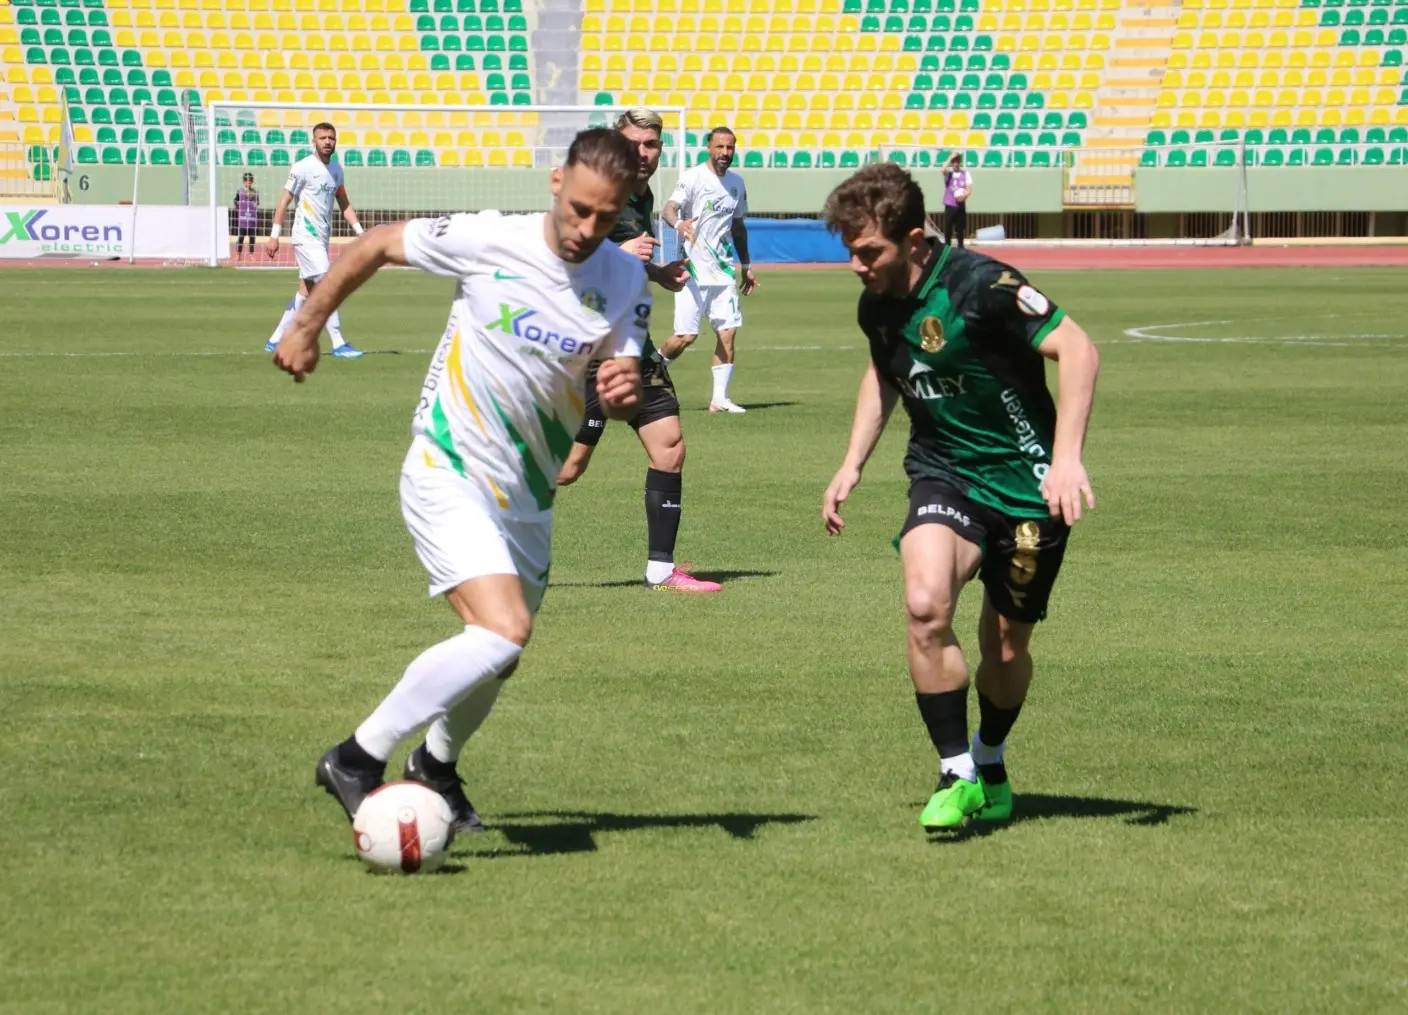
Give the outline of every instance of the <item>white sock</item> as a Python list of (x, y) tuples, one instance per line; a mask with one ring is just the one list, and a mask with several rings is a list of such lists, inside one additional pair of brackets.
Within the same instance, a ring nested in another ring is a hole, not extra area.
[(954, 774), (958, 778), (970, 781), (976, 781), (976, 768), (972, 754), (965, 751), (963, 754), (949, 758), (941, 758), (941, 772)]
[(655, 584), (662, 582), (673, 573), (675, 566), (673, 562), (665, 562), (650, 560), (647, 563), (645, 578), (648, 583)]
[(356, 730), (356, 741), (374, 758), (385, 761), (400, 743), (421, 727), (440, 718), (484, 682), (492, 680), (518, 659), (522, 651), (520, 646), (482, 627), (467, 626), (463, 633), (427, 649), (408, 666), (402, 678), (376, 709)]
[(448, 712), (435, 721), (427, 731), (425, 741), (430, 754), (443, 764), (454, 764), (465, 744), (487, 719), (506, 681), (494, 678), (479, 685)]
[(713, 393), (712, 402), (720, 404), (726, 402), (728, 397), (727, 392), (733, 369), (733, 364), (714, 365), (712, 369), (713, 377)]
[(347, 343), (342, 336), (340, 328), (340, 311), (334, 310), (326, 323), (326, 327), (331, 338), (333, 348), (336, 349)]
[(279, 323), (269, 341), (278, 342), (282, 335), (293, 319), (297, 311), (302, 305), (304, 298), (301, 293), (296, 295), (288, 303)]
[(995, 746), (989, 746), (982, 741), (979, 734), (975, 732), (972, 740), (971, 755), (976, 765), (1002, 764), (1005, 750), (1005, 742)]

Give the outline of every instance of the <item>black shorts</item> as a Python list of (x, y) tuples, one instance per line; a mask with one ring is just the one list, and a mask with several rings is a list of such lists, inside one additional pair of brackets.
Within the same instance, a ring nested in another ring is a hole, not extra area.
[[(661, 419), (680, 416), (680, 407), (667, 369), (664, 364), (654, 359), (641, 359), (643, 395), (639, 410), (628, 422), (634, 431)], [(575, 439), (576, 443), (595, 447), (599, 441), (608, 421), (600, 405), (596, 387), (596, 367), (588, 371), (586, 381), (584, 418)]]
[(978, 574), (997, 613), (1021, 623), (1035, 623), (1045, 618), (1050, 595), (1060, 569), (1070, 530), (1059, 518), (1012, 518), (975, 503), (944, 480), (920, 479), (911, 483), (908, 514), (900, 536), (923, 524), (942, 524), (981, 548), (982, 556)]

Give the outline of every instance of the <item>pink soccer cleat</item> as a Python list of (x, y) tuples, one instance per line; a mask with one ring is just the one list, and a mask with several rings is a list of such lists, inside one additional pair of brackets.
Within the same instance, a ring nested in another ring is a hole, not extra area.
[(649, 585), (652, 590), (692, 593), (714, 593), (722, 591), (722, 584), (694, 577), (690, 572), (690, 565), (677, 565), (668, 577), (661, 582)]

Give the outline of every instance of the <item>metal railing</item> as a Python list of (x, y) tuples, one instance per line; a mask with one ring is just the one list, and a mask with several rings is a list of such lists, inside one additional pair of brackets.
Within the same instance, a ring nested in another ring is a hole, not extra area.
[(32, 201), (38, 199), (55, 200), (57, 169), (54, 160), (54, 147), (46, 145), (28, 145), (17, 142), (0, 142), (0, 199)]

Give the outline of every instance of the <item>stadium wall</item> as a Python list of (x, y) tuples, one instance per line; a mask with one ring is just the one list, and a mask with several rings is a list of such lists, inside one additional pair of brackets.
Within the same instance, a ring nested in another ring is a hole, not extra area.
[[(468, 195), (478, 195), (508, 211), (541, 208), (546, 184), (541, 170), (517, 168), (384, 168), (347, 171), (348, 186), (359, 208), (397, 210), (411, 203), (419, 210), (441, 210), (461, 205)], [(1408, 212), (1408, 172), (1399, 167), (1327, 167), (1259, 168), (1247, 169), (1251, 212)], [(1236, 168), (1138, 169), (1134, 181), (1135, 212), (1150, 214), (1230, 211), (1235, 197)], [(976, 213), (1059, 215), (1063, 210), (1063, 172), (1027, 169), (980, 171), (969, 210)], [(762, 215), (816, 215), (830, 190), (849, 175), (849, 170), (753, 170), (747, 172), (751, 212)], [(114, 204), (132, 200), (132, 166), (76, 166), (71, 189), (76, 204)], [(142, 166), (140, 203), (184, 204), (184, 171), (181, 167)], [(287, 174), (283, 168), (250, 167), (270, 211)], [(941, 173), (920, 171), (915, 174), (933, 200), (942, 189)], [(674, 171), (661, 170), (656, 193), (665, 194), (674, 186)], [(191, 203), (205, 204), (204, 182)]]

